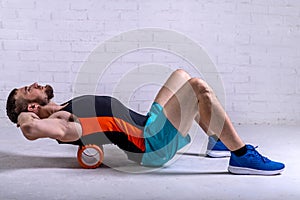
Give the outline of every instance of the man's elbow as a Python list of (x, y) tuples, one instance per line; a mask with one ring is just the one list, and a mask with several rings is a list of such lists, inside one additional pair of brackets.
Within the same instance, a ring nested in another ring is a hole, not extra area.
[(32, 134), (34, 124), (33, 126), (33, 123), (25, 123), (20, 126), (21, 130), (22, 131), (25, 138), (29, 140), (35, 140), (38, 138), (34, 137), (34, 134)]
[(29, 134), (24, 134), (24, 137), (28, 140), (32, 141), (38, 139), (38, 138), (33, 136)]

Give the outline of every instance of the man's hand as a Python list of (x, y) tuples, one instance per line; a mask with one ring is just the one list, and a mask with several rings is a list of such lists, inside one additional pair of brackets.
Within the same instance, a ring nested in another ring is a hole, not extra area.
[(18, 125), (21, 129), (25, 137), (29, 140), (34, 140), (40, 138), (44, 138), (49, 137), (47, 138), (57, 139), (64, 142), (69, 142), (78, 140), (82, 136), (82, 131), (81, 126), (79, 122), (74, 122), (74, 118), (73, 115), (65, 111), (58, 111), (50, 116), (49, 118), (41, 119), (33, 112), (25, 112), (20, 114), (18, 118)]
[(18, 118), (17, 127), (20, 127), (22, 124), (30, 122), (34, 119), (40, 119), (35, 113), (31, 112), (23, 112), (19, 114)]

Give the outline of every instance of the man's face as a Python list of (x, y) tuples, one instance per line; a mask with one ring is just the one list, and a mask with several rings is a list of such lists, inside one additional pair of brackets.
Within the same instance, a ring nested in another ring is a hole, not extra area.
[(39, 83), (34, 83), (32, 84), (18, 89), (16, 96), (16, 100), (17, 99), (20, 97), (29, 101), (38, 103), (43, 106), (44, 105), (48, 104), (50, 100), (54, 97), (53, 90), (53, 89), (50, 85), (42, 86), (37, 84)]

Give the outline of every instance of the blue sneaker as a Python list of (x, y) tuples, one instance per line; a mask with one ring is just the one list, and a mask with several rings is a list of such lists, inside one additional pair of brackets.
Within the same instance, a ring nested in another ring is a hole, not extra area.
[(246, 145), (247, 150), (246, 154), (240, 157), (237, 156), (232, 153), (230, 159), (229, 164), (228, 171), (234, 174), (239, 174), (258, 175), (273, 175), (281, 173), (284, 169), (285, 167), (286, 166), (282, 163), (272, 161), (265, 157), (259, 154), (254, 147), (250, 145)]
[(219, 140), (218, 141), (216, 140), (211, 136), (208, 139), (207, 151), (206, 152), (207, 156), (215, 158), (228, 157), (230, 156), (230, 152), (228, 148)]

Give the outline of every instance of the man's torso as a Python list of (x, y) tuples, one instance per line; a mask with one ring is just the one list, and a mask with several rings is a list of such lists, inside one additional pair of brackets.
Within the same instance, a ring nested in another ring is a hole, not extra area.
[[(135, 112), (129, 109), (116, 99), (108, 96), (100, 96), (86, 95), (84, 96), (77, 97), (63, 104), (66, 105), (62, 110), (72, 113), (78, 118), (82, 128), (82, 137), (77, 141), (72, 142), (72, 144), (82, 145), (91, 144), (96, 144), (100, 145), (112, 143), (115, 144), (127, 153), (128, 158), (136, 161), (140, 160), (140, 154), (145, 151), (145, 144), (143, 136), (143, 131), (148, 117)], [(59, 141), (58, 141), (60, 143), (64, 143)]]

